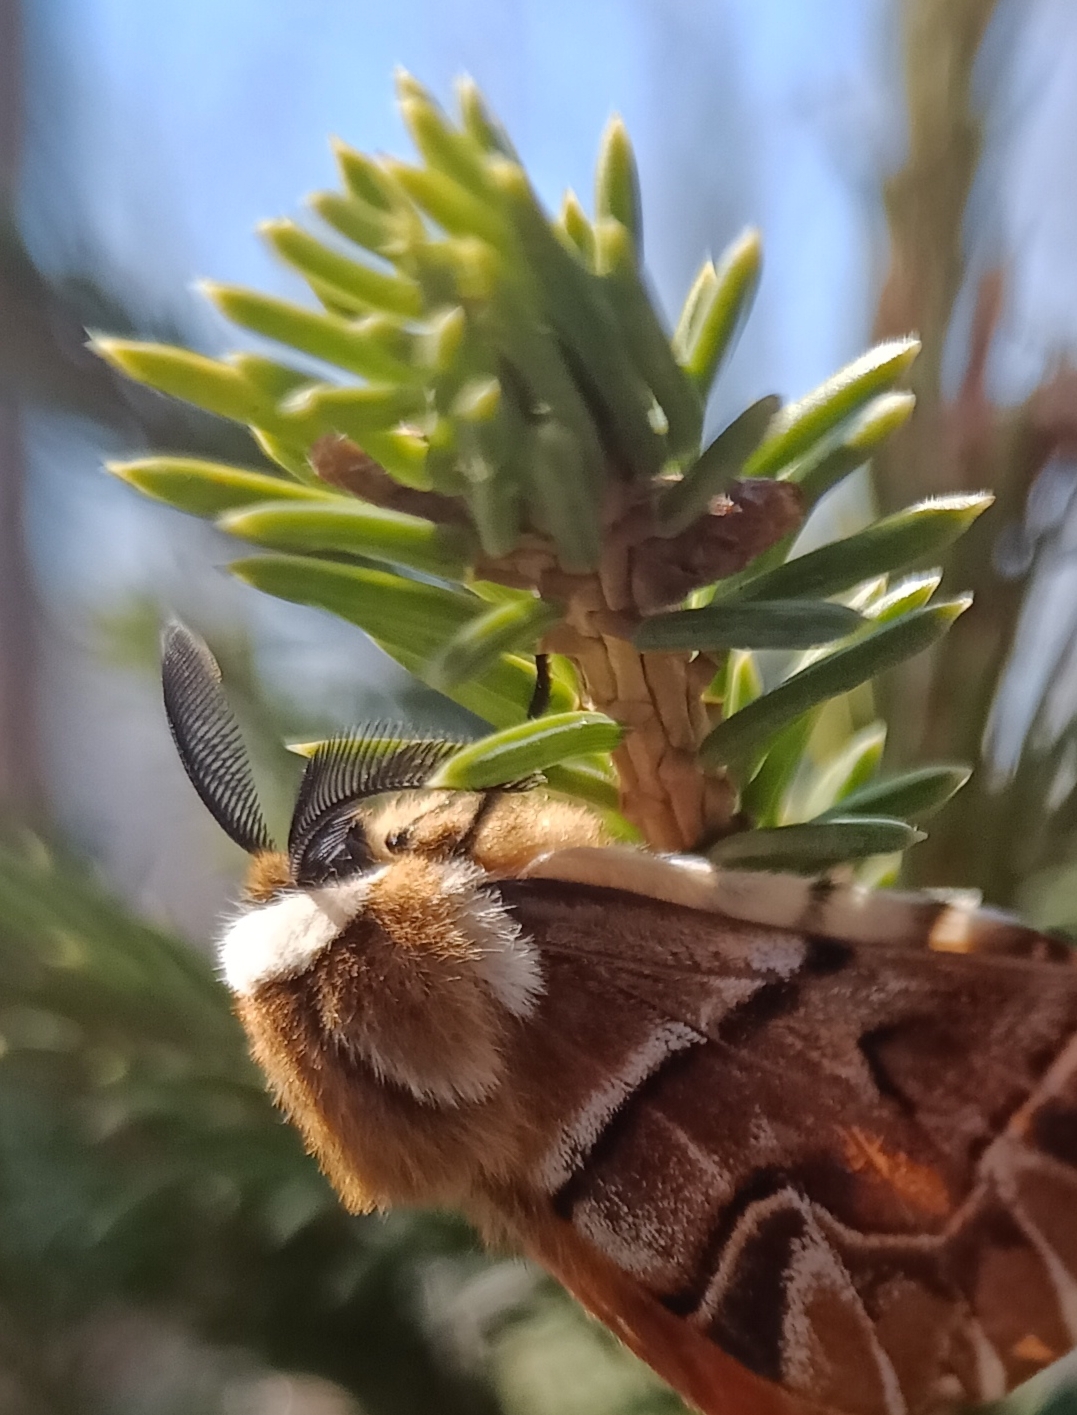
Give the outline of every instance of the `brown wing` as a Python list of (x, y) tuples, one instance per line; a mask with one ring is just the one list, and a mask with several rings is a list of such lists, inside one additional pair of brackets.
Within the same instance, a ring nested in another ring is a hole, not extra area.
[(552, 1199), (538, 1255), (605, 1318), (659, 1370), (707, 1411), (750, 1408), (727, 1389), (701, 1390), (714, 1348), (805, 1402), (854, 1415), (903, 1415), (952, 1398), (992, 1399), (1077, 1342), (1077, 970), (1062, 963), (957, 955), (791, 933), (563, 879), (507, 882), (501, 893), (540, 948), (547, 974), (546, 1000), (530, 1031), (531, 1063), (520, 1080), (539, 1131), (551, 1137), (536, 1163), (535, 1185)]

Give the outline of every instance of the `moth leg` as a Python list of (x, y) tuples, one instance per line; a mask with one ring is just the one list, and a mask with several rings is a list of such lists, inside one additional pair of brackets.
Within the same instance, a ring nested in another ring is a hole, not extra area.
[(549, 705), (551, 690), (551, 679), (548, 654), (539, 652), (535, 654), (536, 675), (535, 684), (527, 712), (527, 720), (533, 720), (545, 714)]
[(500, 788), (494, 788), (483, 793), (469, 825), (464, 833), (456, 843), (452, 853), (456, 855), (470, 856), (473, 851), (478, 835), (503, 793)]
[[(494, 788), (484, 792), (469, 826), (458, 842), (453, 853), (471, 856), (479, 833), (506, 788)], [(533, 720), (543, 715), (549, 706), (551, 690), (551, 679), (548, 654), (540, 652), (535, 654), (536, 676), (534, 688), (527, 712), (527, 720)], [(533, 783), (529, 778), (519, 783), (513, 783), (517, 790), (528, 789)]]
[(473, 857), (476, 840), (489, 817), (496, 800), (505, 794), (499, 787), (488, 791), (443, 793), (446, 797), (426, 809), (416, 810), (414, 803), (404, 803), (399, 807), (390, 806), (381, 816), (382, 828), (374, 832), (388, 856), (398, 856), (413, 851), (429, 858), (443, 860)]

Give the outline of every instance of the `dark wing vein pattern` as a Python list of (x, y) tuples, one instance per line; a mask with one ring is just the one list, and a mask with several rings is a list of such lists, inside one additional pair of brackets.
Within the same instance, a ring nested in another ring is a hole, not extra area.
[[(547, 989), (531, 1035), (545, 1089), (558, 1077), (558, 1130), (536, 1173), (559, 1218), (684, 1323), (685, 1337), (712, 1342), (748, 1369), (820, 1407), (855, 1415), (919, 1415), (949, 1402), (994, 1400), (1077, 1343), (1077, 970), (1068, 964), (991, 954), (969, 957), (914, 948), (846, 944), (566, 882), (507, 881), (498, 888), (542, 953)], [(615, 917), (621, 965), (603, 954)], [(536, 1112), (546, 1103), (541, 1090), (528, 1100)]]

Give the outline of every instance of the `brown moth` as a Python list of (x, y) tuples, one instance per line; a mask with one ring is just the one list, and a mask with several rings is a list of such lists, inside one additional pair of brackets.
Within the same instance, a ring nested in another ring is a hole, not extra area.
[(421, 789), (449, 747), (416, 742), (387, 753), (359, 740), (327, 745), (308, 763), (285, 853), (272, 849), (241, 743), (206, 646), (173, 625), (163, 660), (166, 704), (184, 766), (219, 823), (254, 856), (244, 906), (221, 940), (222, 972), (271, 1089), (351, 1211), (426, 1204), (460, 1208), (492, 1243), (511, 1243), (540, 1262), (690, 1401), (707, 1413), (895, 1415), (997, 1397), (1077, 1342), (1077, 975), (1061, 945), (958, 900), (830, 887), (793, 877), (716, 871), (705, 862), (610, 846), (594, 816), (536, 790), (474, 794)]

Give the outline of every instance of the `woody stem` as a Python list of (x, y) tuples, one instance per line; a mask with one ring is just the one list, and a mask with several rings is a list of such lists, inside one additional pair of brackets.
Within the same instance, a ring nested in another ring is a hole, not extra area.
[(567, 606), (564, 625), (557, 630), (553, 642), (576, 662), (590, 705), (632, 729), (613, 755), (620, 782), (622, 811), (653, 849), (672, 851), (695, 848), (704, 837), (728, 828), (735, 808), (735, 789), (724, 775), (705, 775), (696, 754), (709, 725), (701, 694), (702, 685), (687, 653), (641, 653), (625, 638), (608, 632), (602, 621), (612, 618), (605, 605), (598, 577), (579, 583)]

